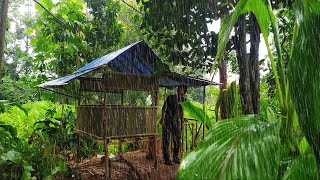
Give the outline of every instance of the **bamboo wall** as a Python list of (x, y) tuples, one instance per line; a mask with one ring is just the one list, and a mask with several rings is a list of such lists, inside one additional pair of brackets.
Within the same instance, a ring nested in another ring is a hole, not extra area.
[[(145, 134), (151, 134), (156, 133), (156, 122), (157, 107), (144, 107), (146, 108), (138, 107), (125, 107), (121, 106), (115, 107), (116, 106), (108, 107), (103, 110), (103, 106), (79, 106), (77, 110), (78, 114), (77, 124), (76, 128), (99, 137), (103, 137), (104, 122), (106, 122), (106, 136), (108, 137), (140, 135)], [(103, 113), (105, 114), (103, 117)]]
[(100, 106), (78, 106), (77, 109), (77, 118), (76, 129), (80, 130), (85, 132), (96, 136), (103, 137), (103, 129), (104, 125), (102, 120), (103, 116), (103, 107), (102, 105)]
[[(80, 79), (80, 97), (77, 112), (77, 122), (76, 129), (88, 134), (89, 134), (103, 138), (106, 132), (106, 137), (119, 137), (154, 134), (156, 133), (156, 124), (157, 106), (139, 107), (133, 107), (123, 106), (123, 91), (127, 90), (140, 91), (147, 91), (154, 95), (154, 104), (157, 105), (157, 93), (159, 89), (159, 80), (157, 76), (152, 75), (130, 74), (115, 72), (104, 72), (102, 78), (84, 77)], [(81, 105), (82, 100), (86, 98), (84, 92), (100, 92), (104, 97), (100, 105)], [(106, 93), (121, 93), (122, 96), (121, 105), (108, 105)]]

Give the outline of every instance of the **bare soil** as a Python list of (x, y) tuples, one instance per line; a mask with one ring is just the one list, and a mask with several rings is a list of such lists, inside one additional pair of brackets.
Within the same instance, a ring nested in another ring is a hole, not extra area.
[[(155, 180), (171, 180), (175, 179), (179, 164), (169, 165), (165, 165), (162, 157), (158, 157), (158, 165), (156, 171), (154, 168), (154, 160), (146, 159), (146, 151), (140, 150), (138, 151), (123, 153), (123, 157), (134, 166), (134, 169), (131, 167), (118, 156), (113, 160), (111, 162), (111, 179), (114, 180), (138, 179)], [(74, 161), (70, 161), (69, 164), (73, 171), (74, 172), (73, 177), (74, 179), (85, 180), (96, 180), (105, 179), (105, 175), (104, 164), (99, 155), (97, 155), (82, 160), (79, 164)], [(135, 172), (138, 171), (138, 174)]]

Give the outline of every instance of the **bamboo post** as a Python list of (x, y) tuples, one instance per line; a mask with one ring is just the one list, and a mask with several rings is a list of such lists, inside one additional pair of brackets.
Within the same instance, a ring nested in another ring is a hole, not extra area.
[(123, 150), (122, 145), (123, 140), (121, 139), (120, 138), (118, 145), (118, 153), (119, 155), (123, 154)]
[(195, 132), (196, 133), (195, 136), (195, 146), (197, 146), (197, 141), (198, 127), (198, 121), (196, 121), (196, 125)]
[(83, 91), (79, 90), (79, 95), (78, 102), (78, 106), (82, 105), (81, 104), (82, 92)]
[(122, 90), (121, 93), (121, 106), (125, 105), (124, 104), (124, 90)]
[(154, 169), (157, 170), (158, 163), (157, 160), (157, 139), (155, 134), (153, 137), (154, 145), (154, 149), (153, 147), (154, 151)]
[(185, 139), (186, 145), (185, 143), (186, 151), (187, 153), (188, 150), (188, 144), (187, 139), (188, 141), (187, 137), (187, 133), (188, 129), (186, 128), (188, 128), (186, 124), (184, 125), (186, 126), (185, 128), (186, 130), (185, 131), (186, 141)]
[(156, 106), (158, 106), (158, 97), (159, 91), (157, 91), (159, 90), (155, 91), (154, 104)]
[[(206, 89), (204, 85), (203, 87), (203, 110), (205, 113), (206, 109)], [(204, 123), (202, 129), (203, 127), (202, 131), (203, 129), (202, 138), (203, 140), (204, 138), (204, 133), (205, 129), (203, 128), (205, 128), (205, 124)]]
[(107, 95), (105, 89), (104, 90), (104, 107), (102, 111), (103, 115), (102, 118), (104, 130), (103, 135), (104, 133), (104, 146), (105, 162), (105, 168), (104, 166), (105, 172), (105, 177), (111, 179), (111, 161), (109, 161), (108, 152), (109, 139), (107, 139), (107, 120), (108, 120), (106, 115), (107, 99)]
[(107, 177), (111, 177), (111, 173), (110, 173), (111, 171), (109, 167), (110, 167), (111, 163), (109, 163), (108, 152), (108, 148), (109, 140), (104, 137), (104, 148), (105, 162), (104, 166), (105, 172), (105, 176), (107, 180)]
[(108, 176), (110, 180), (112, 176), (111, 169), (111, 159), (108, 158), (108, 168), (109, 172), (108, 173), (109, 175)]
[(194, 149), (194, 123), (191, 124), (192, 129), (191, 130), (192, 140), (191, 149)]

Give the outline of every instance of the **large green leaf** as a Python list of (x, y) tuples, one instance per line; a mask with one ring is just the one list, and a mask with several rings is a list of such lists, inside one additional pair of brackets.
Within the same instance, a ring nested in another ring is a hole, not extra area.
[(8, 152), (1, 155), (0, 158), (0, 165), (2, 165), (6, 163), (8, 161), (15, 162), (13, 163), (19, 164), (22, 160), (21, 153), (11, 150), (12, 151), (8, 151)]
[(296, 6), (296, 15), (299, 15), (297, 32), (292, 49), (292, 53), (289, 65), (288, 71), (289, 87), (293, 102), (299, 116), (299, 123), (304, 134), (310, 145), (318, 156), (320, 152), (320, 98), (320, 55), (319, 51), (320, 43), (319, 29), (320, 25), (320, 1), (311, 0), (309, 1), (300, 1), (302, 0), (296, 2), (301, 6)]
[(204, 111), (204, 110), (192, 104), (193, 103), (189, 100), (184, 101), (186, 102), (181, 103), (182, 106), (184, 111), (187, 111), (188, 115), (192, 118), (201, 122), (205, 125), (207, 129), (210, 129), (212, 125), (212, 120)]
[(300, 156), (294, 160), (293, 161), (292, 165), (288, 167), (288, 169), (285, 173), (283, 179), (286, 180), (293, 180), (312, 179), (318, 179), (318, 175), (317, 170), (316, 160), (313, 154), (308, 154), (306, 155)]
[(24, 168), (23, 173), (21, 179), (24, 180), (30, 180), (31, 178), (31, 171), (35, 170), (31, 167), (33, 166), (25, 165), (23, 167), (23, 170)]
[(178, 179), (276, 179), (278, 175), (279, 161), (279, 142), (279, 121), (271, 121), (266, 122), (261, 120), (259, 116), (246, 116), (244, 117), (236, 118), (219, 122), (214, 125), (203, 143), (195, 150), (186, 155), (182, 160), (178, 174)]

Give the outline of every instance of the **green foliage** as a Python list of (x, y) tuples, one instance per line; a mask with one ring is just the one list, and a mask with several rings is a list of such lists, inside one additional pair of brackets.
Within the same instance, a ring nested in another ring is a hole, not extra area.
[[(140, 26), (142, 22), (142, 15), (135, 11), (130, 7), (121, 1), (120, 2), (120, 11), (118, 15), (118, 20), (122, 26), (123, 30), (121, 34), (121, 39), (117, 47), (117, 49), (119, 49), (128, 45), (142, 40), (145, 39), (142, 34), (142, 30), (141, 32)], [(138, 5), (135, 0), (128, 0), (124, 1), (126, 2), (132, 6), (136, 9), (140, 9), (141, 5)]]
[(28, 165), (23, 159), (23, 157), (21, 154), (21, 153), (14, 151), (11, 150), (6, 153), (2, 154), (0, 158), (0, 168), (3, 170), (0, 170), (4, 173), (0, 175), (0, 178), (7, 179), (19, 179), (19, 175), (21, 174), (20, 178), (23, 180), (27, 180), (31, 178), (31, 171), (33, 170), (32, 166)]
[(269, 55), (270, 56), (272, 68), (274, 75), (277, 87), (277, 93), (279, 102), (280, 100), (280, 105), (284, 108), (285, 99), (286, 97), (284, 93), (285, 89), (285, 79), (283, 71), (282, 60), (281, 55), (279, 57), (280, 77), (282, 85), (280, 83), (279, 78), (275, 62), (271, 53), (270, 48), (268, 41), (269, 29), (270, 24), (271, 24), (274, 32), (274, 36), (277, 53), (281, 54), (281, 50), (279, 44), (278, 31), (278, 27), (276, 18), (273, 13), (271, 7), (266, 0), (241, 0), (235, 8), (234, 12), (230, 15), (224, 18), (221, 27), (219, 34), (218, 47), (216, 58), (216, 64), (212, 70), (218, 67), (216, 65), (220, 62), (224, 55), (225, 48), (228, 42), (229, 37), (232, 29), (236, 23), (239, 16), (246, 13), (251, 12), (255, 15), (260, 28), (267, 46)]
[[(217, 54), (216, 59), (216, 65), (220, 62), (224, 55), (224, 51), (227, 44), (232, 29), (237, 21), (239, 16), (246, 13), (251, 12), (255, 15), (263, 36), (265, 41), (268, 52), (270, 58), (271, 66), (276, 86), (276, 91), (277, 99), (279, 102), (280, 108), (280, 112), (283, 118), (282, 123), (281, 137), (285, 141), (292, 147), (292, 151), (296, 151), (297, 144), (293, 141), (292, 134), (293, 123), (296, 117), (295, 113), (295, 109), (292, 103), (291, 97), (289, 93), (288, 84), (285, 74), (280, 43), (279, 33), (277, 19), (272, 10), (271, 6), (270, 1), (260, 0), (240, 0), (236, 6), (234, 12), (230, 15), (225, 18), (222, 23), (218, 42), (219, 42)], [(274, 43), (278, 56), (278, 61), (276, 62), (273, 55), (271, 51), (270, 45), (268, 41), (269, 29), (270, 24), (274, 37)], [(214, 70), (218, 66), (213, 66), (212, 70)]]
[(9, 132), (12, 137), (12, 138), (16, 138), (17, 136), (17, 132), (16, 128), (11, 125), (7, 124), (3, 123), (5, 122), (0, 121), (0, 128), (3, 128), (4, 130)]
[(185, 102), (181, 103), (181, 104), (183, 108), (184, 112), (188, 113), (188, 117), (189, 117), (198, 121), (199, 121), (205, 125), (207, 129), (210, 129), (212, 126), (212, 120), (201, 108), (195, 106), (190, 100), (186, 100)]
[(59, 20), (52, 17), (48, 12), (44, 11), (41, 7), (37, 6), (37, 8), (39, 15), (35, 31), (36, 37), (32, 39), (32, 43), (35, 48), (34, 51), (37, 53), (35, 61), (37, 70), (41, 72), (53, 72), (59, 75), (69, 73), (80, 67), (93, 59), (105, 54), (110, 48), (118, 43), (120, 39), (122, 30), (120, 25), (116, 20), (117, 14), (119, 7), (118, 3), (111, 0), (88, 1), (87, 3), (89, 14), (85, 14), (85, 4), (81, 1), (72, 1), (64, 0), (55, 4), (50, 0), (46, 0), (43, 5), (51, 11), (56, 13), (54, 14)]
[(318, 179), (319, 176), (318, 173), (316, 162), (316, 160), (313, 154), (308, 154), (306, 155), (300, 156), (293, 160), (292, 164), (288, 168), (288, 169), (284, 175), (283, 179), (286, 180), (292, 180), (311, 179)]
[(230, 84), (230, 85), (227, 89), (227, 90), (220, 91), (219, 97), (216, 103), (215, 108), (216, 117), (216, 121), (218, 121), (219, 117), (219, 108), (221, 108), (223, 102), (226, 102), (225, 107), (226, 105), (226, 118), (233, 118), (239, 115), (238, 109), (239, 101), (238, 93), (237, 88), (236, 82), (235, 81)]
[(300, 142), (299, 147), (300, 154), (304, 154), (303, 155), (310, 151), (310, 146), (306, 138), (304, 136)]
[[(31, 52), (32, 52), (30, 41), (32, 37), (32, 33), (27, 32), (34, 28), (35, 22), (35, 16), (31, 11), (33, 3), (29, 1), (16, 0), (12, 0), (9, 4), (9, 8), (8, 17), (10, 23), (10, 27), (7, 32), (6, 36), (7, 48), (5, 52), (5, 74), (11, 78), (15, 80), (19, 79), (22, 75), (27, 75), (31, 76), (32, 64), (32, 56)], [(23, 7), (24, 11), (20, 11)]]
[(264, 122), (259, 116), (246, 116), (218, 122), (212, 127), (204, 142), (194, 151), (186, 155), (181, 163), (178, 175), (178, 179), (276, 179), (278, 171), (280, 150), (279, 149), (280, 140), (279, 135), (279, 123), (275, 121)]
[[(63, 112), (62, 107), (47, 101), (40, 102), (31, 102), (22, 105), (18, 103), (10, 103), (6, 102), (5, 112), (0, 113), (1, 124), (0, 125), (0, 154), (1, 158), (0, 179), (30, 179), (31, 175), (43, 180), (48, 175), (52, 176), (58, 172), (64, 172), (66, 169), (65, 160), (63, 156), (74, 147), (72, 142), (73, 138), (72, 131), (75, 119), (73, 115), (75, 110), (70, 106), (65, 105)], [(51, 124), (46, 122), (52, 122)]]
[[(73, 133), (73, 129), (75, 125), (75, 110), (74, 106), (57, 104), (47, 101), (42, 101), (38, 102), (29, 102), (25, 104), (13, 103), (5, 102), (5, 110), (0, 115), (1, 122), (0, 123), (0, 156), (9, 157), (13, 154), (17, 155), (18, 161), (6, 160), (0, 161), (0, 179), (8, 179), (8, 177), (15, 179), (21, 179), (32, 176), (41, 179), (52, 178), (62, 174), (69, 170), (66, 161), (70, 154), (75, 154), (76, 150), (76, 138)], [(92, 141), (92, 139), (83, 137), (81, 140), (81, 155), (85, 157), (90, 154), (102, 151), (102, 147), (98, 145), (96, 141)], [(70, 178), (68, 174), (64, 177)], [(10, 156), (7, 156), (8, 152)]]
[(320, 75), (319, 66), (318, 66), (320, 57), (319, 50), (319, 45), (320, 39), (317, 28), (320, 24), (320, 3), (317, 1), (297, 1), (296, 8), (296, 18), (297, 22), (296, 26), (297, 30), (294, 36), (294, 43), (292, 47), (292, 53), (288, 71), (289, 87), (295, 107), (299, 116), (299, 124), (306, 138), (313, 149), (316, 157), (319, 163), (320, 143), (320, 125), (319, 121), (320, 113), (320, 101), (319, 97), (320, 91), (320, 80), (319, 82)]
[(207, 23), (211, 23), (213, 19), (218, 19), (221, 13), (226, 12), (223, 10), (219, 11), (216, 7), (212, 10), (212, 6), (226, 6), (225, 3), (218, 3), (218, 5), (214, 2), (196, 1), (187, 1), (179, 0), (177, 1), (165, 0), (143, 1), (137, 0), (137, 2), (142, 4), (142, 9), (144, 14), (141, 26), (142, 29), (147, 41), (158, 51), (162, 59), (170, 64), (173, 68), (179, 65), (184, 67), (183, 72), (188, 71), (193, 74), (197, 71), (203, 72), (208, 70), (211, 65), (211, 61), (216, 52), (216, 48), (217, 34), (213, 31), (209, 31), (208, 28)]
[[(320, 23), (320, 3), (317, 1), (297, 1), (297, 5), (296, 15), (297, 25), (294, 30), (293, 39), (292, 55), (289, 64), (289, 68), (288, 75), (290, 84), (286, 79), (280, 46), (277, 22), (276, 18), (271, 10), (270, 1), (259, 1), (241, 0), (237, 5), (233, 14), (224, 19), (220, 33), (217, 59), (222, 58), (224, 50), (232, 28), (240, 15), (248, 12), (252, 12), (256, 15), (258, 22), (266, 43), (271, 62), (272, 71), (275, 79), (277, 99), (279, 101), (281, 117), (281, 130), (277, 129), (277, 140), (272, 142), (277, 144), (273, 153), (268, 152), (264, 152), (258, 157), (270, 158), (274, 158), (274, 154), (278, 155), (271, 173), (260, 166), (255, 170), (251, 165), (248, 169), (248, 161), (239, 162), (235, 160), (228, 162), (232, 154), (238, 151), (232, 150), (222, 153), (216, 152), (223, 148), (213, 147), (219, 142), (227, 144), (231, 142), (218, 136), (209, 143), (204, 142), (208, 146), (200, 148), (186, 156), (181, 166), (179, 177), (184, 178), (188, 177), (213, 179), (217, 178), (224, 179), (255, 179), (259, 178), (266, 179), (274, 179), (282, 177), (282, 173), (279, 169), (280, 154), (275, 152), (279, 152), (280, 148), (277, 148), (281, 141), (281, 160), (284, 160), (299, 149), (302, 155), (293, 160), (284, 174), (284, 179), (305, 179), (313, 177), (317, 177), (317, 172), (319, 165), (314, 162), (319, 162), (319, 136), (320, 126), (317, 120), (320, 115), (318, 111), (320, 107), (318, 98), (320, 83), (315, 81), (320, 78), (318, 67), (313, 64), (319, 64), (318, 42), (320, 41), (317, 35), (317, 29), (315, 25)], [(295, 109), (296, 107), (299, 117), (299, 123), (306, 138), (315, 152), (314, 155), (310, 154), (306, 140), (303, 137), (298, 148), (293, 137), (293, 127), (297, 127), (297, 122), (298, 118)], [(268, 41), (268, 30), (270, 23), (274, 34), (274, 40), (278, 58), (276, 62), (271, 51)], [(251, 139), (255, 142), (261, 141), (268, 136), (268, 132), (264, 132), (255, 139)], [(267, 108), (266, 117), (274, 119), (276, 117), (271, 108)], [(255, 157), (255, 153), (250, 153), (249, 159), (254, 158), (256, 163), (262, 161)], [(242, 168), (238, 168), (232, 167), (230, 171), (225, 172), (227, 165), (234, 165)], [(235, 157), (242, 159), (244, 153), (249, 152), (248, 148), (244, 148), (242, 154)], [(266, 146), (257, 146), (257, 151), (264, 151)], [(209, 168), (204, 164), (204, 162), (214, 166)], [(247, 143), (242, 138), (239, 143)], [(214, 160), (208, 162), (210, 156)], [(212, 138), (208, 135), (208, 141)], [(227, 147), (233, 147), (232, 143)], [(223, 158), (219, 159), (219, 153)], [(284, 165), (282, 164), (280, 169), (283, 169)], [(266, 177), (271, 174), (273, 177)], [(288, 85), (290, 85), (290, 94)], [(263, 142), (269, 142), (264, 139)], [(253, 149), (251, 145), (250, 150)], [(273, 165), (266, 165), (269, 167)], [(230, 125), (229, 128), (234, 126)]]
[(34, 78), (36, 77), (30, 77), (24, 76), (16, 80), (9, 77), (2, 77), (3, 83), (0, 84), (0, 90), (1, 88), (0, 95), (0, 99), (5, 100), (7, 100), (11, 102), (20, 102), (24, 103), (28, 101), (34, 101), (39, 100), (41, 96), (40, 94), (41, 94), (40, 90), (35, 88), (34, 86), (35, 86), (37, 82)]

